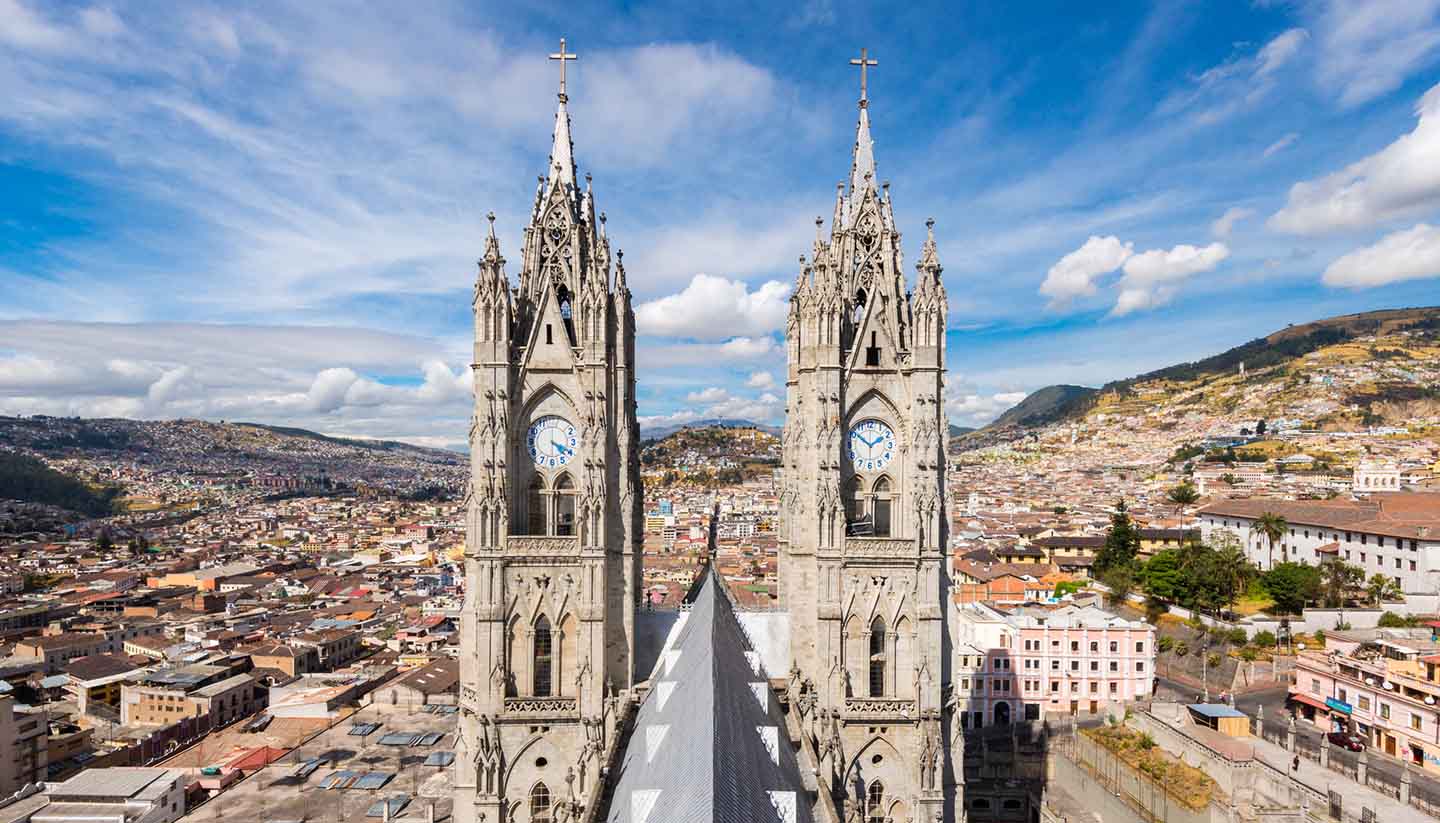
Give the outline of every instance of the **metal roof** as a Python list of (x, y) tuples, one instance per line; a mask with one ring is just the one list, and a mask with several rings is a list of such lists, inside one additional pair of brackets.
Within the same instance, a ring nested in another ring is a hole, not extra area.
[(1192, 711), (1203, 716), (1210, 718), (1223, 718), (1246, 717), (1245, 714), (1228, 705), (1220, 704), (1192, 704), (1187, 707)]
[(713, 572), (708, 572), (675, 645), (664, 654), (628, 742), (606, 821), (610, 823), (697, 823), (713, 821), (744, 821), (748, 823), (812, 823), (813, 819), (798, 763), (758, 654), (751, 647), (733, 611), (729, 597)]

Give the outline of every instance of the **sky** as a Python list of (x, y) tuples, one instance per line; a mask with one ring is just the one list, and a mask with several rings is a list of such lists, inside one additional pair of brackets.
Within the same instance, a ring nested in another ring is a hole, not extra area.
[(1440, 304), (1440, 0), (1100, 3), (587, 3), (112, 3), (0, 0), (0, 414), (205, 418), (302, 426), (327, 433), (463, 449), (469, 411), (470, 298), (490, 210), (514, 279), (536, 175), (545, 172), (556, 108), (558, 39), (580, 58), (566, 67), (577, 165), (588, 174), (636, 299), (642, 428), (720, 416), (779, 423), (784, 405), (783, 327), (792, 282), (851, 159), (860, 79), (848, 60), (868, 48), (870, 110), (879, 178), (889, 181), (909, 270), (932, 216), (950, 304), (946, 405), (953, 424), (981, 425), (1037, 388), (1061, 382), (1094, 385), (1212, 354), (1291, 324), (1358, 310)]

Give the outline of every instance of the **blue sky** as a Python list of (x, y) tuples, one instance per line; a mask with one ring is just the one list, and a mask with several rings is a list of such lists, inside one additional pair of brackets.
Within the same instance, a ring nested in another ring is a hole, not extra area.
[(0, 412), (258, 420), (438, 445), (461, 444), (468, 414), (469, 295), (490, 209), (516, 275), (521, 229), (551, 141), (557, 68), (545, 58), (563, 34), (580, 59), (568, 69), (576, 154), (625, 258), (640, 317), (641, 417), (650, 425), (724, 414), (777, 422), (783, 409), (782, 323), (795, 270), (849, 165), (859, 78), (847, 62), (863, 44), (881, 63), (869, 76), (879, 177), (890, 181), (910, 267), (932, 215), (951, 304), (948, 405), (953, 423), (981, 424), (1030, 391), (1055, 382), (1096, 384), (1221, 350), (1290, 323), (1372, 308), (1440, 304), (1440, 1), (1039, 4), (565, 4), (93, 3), (0, 0), (0, 396)]

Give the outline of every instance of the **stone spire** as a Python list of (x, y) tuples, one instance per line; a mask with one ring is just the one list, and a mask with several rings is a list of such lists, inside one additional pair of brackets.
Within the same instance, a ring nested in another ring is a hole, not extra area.
[(546, 191), (552, 190), (557, 183), (566, 186), (568, 191), (573, 191), (576, 184), (576, 171), (573, 156), (573, 143), (570, 132), (570, 122), (567, 108), (568, 98), (566, 87), (566, 62), (576, 60), (577, 56), (572, 53), (567, 53), (565, 39), (561, 37), (559, 53), (549, 55), (550, 59), (560, 62), (560, 79), (558, 97), (558, 106), (554, 131)]
[(862, 99), (860, 103), (857, 133), (854, 147), (850, 185), (850, 197), (852, 201), (860, 197), (867, 186), (871, 188), (875, 187), (875, 162), (873, 150), (873, 141), (870, 130), (867, 101)]

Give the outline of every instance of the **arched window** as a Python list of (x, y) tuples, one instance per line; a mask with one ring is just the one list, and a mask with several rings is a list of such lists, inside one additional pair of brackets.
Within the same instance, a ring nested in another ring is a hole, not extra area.
[(528, 533), (534, 535), (543, 535), (547, 533), (546, 516), (547, 503), (543, 477), (536, 472), (531, 479), (527, 496), (528, 518)]
[(881, 697), (885, 695), (886, 644), (886, 629), (883, 619), (877, 615), (871, 624), (869, 674), (870, 697)]
[(553, 643), (550, 623), (545, 616), (541, 615), (536, 622), (534, 630), (534, 683), (533, 694), (537, 697), (548, 697), (552, 695), (552, 675)]
[(867, 823), (885, 823), (885, 798), (883, 784), (877, 779), (871, 783), (867, 790), (866, 805), (866, 815)]
[(857, 327), (862, 320), (867, 297), (863, 288), (857, 290), (854, 301), (854, 309), (852, 321)]
[(551, 796), (547, 786), (542, 782), (538, 782), (532, 789), (530, 793), (530, 820), (534, 823), (551, 823), (552, 819), (551, 812)]
[(557, 293), (557, 298), (559, 302), (559, 309), (569, 342), (572, 347), (576, 344), (571, 297), (567, 287), (561, 285)]
[(860, 492), (861, 486), (859, 477), (852, 476), (844, 483), (843, 496), (843, 502), (848, 527), (847, 534), (854, 536), (869, 536), (872, 525), (869, 521), (863, 498)]
[(571, 476), (567, 473), (561, 475), (555, 483), (556, 511), (556, 535), (570, 536), (575, 534), (575, 488)]
[(872, 487), (872, 509), (873, 531), (874, 535), (880, 537), (889, 537), (891, 530), (891, 513), (892, 507), (890, 494), (892, 485), (887, 477), (882, 476), (875, 481)]

